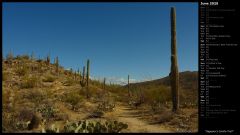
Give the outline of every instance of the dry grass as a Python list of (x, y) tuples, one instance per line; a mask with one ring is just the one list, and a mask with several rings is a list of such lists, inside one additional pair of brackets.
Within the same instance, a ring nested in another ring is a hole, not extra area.
[(24, 77), (22, 82), (21, 87), (22, 89), (27, 88), (25, 89), (32, 88), (36, 87), (39, 83), (39, 81), (37, 77)]
[(17, 67), (16, 71), (15, 71), (18, 76), (25, 76), (28, 72), (28, 68), (25, 66), (23, 66), (18, 68)]
[(57, 78), (52, 75), (47, 75), (46, 77), (45, 75), (45, 79), (44, 77), (42, 81), (45, 82), (54, 82)]

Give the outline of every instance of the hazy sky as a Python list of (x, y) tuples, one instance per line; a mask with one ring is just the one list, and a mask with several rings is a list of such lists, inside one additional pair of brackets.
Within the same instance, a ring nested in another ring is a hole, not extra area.
[(12, 3), (3, 3), (3, 21), (3, 55), (5, 56), (11, 50), (15, 55), (22, 54), (31, 54), (33, 51), (36, 57), (45, 58), (49, 52), (52, 60), (58, 55), (61, 66), (68, 68), (72, 68), (76, 70), (86, 64), (88, 57), (91, 62), (91, 77), (100, 78), (106, 77), (112, 81), (118, 81), (125, 82), (129, 73), (133, 81), (156, 79), (167, 76), (170, 70), (170, 7), (175, 5), (177, 20), (177, 39), (179, 71), (194, 70), (198, 70), (198, 3), (146, 3), (148, 2), (140, 3), (69, 3)]

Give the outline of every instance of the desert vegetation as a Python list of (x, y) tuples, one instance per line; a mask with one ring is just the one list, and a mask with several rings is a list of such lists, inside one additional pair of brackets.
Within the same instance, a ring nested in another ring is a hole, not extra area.
[(52, 63), (49, 53), (44, 59), (35, 59), (33, 52), (30, 57), (28, 54), (14, 56), (11, 51), (2, 61), (2, 72), (3, 76), (2, 83), (2, 132), (20, 133), (24, 132), (33, 133), (106, 133), (149, 132), (196, 132), (198, 128), (198, 95), (197, 72), (192, 72), (188, 71), (179, 73), (178, 68), (177, 58), (175, 9), (171, 8), (171, 53), (170, 57), (171, 63), (171, 70), (170, 75), (160, 79), (138, 83), (130, 83), (131, 74), (126, 75), (127, 81), (126, 85), (113, 84), (107, 83), (107, 78), (103, 76), (103, 80), (95, 80), (90, 78), (91, 70), (91, 62), (88, 58), (84, 63), (87, 65), (82, 65), (77, 71), (64, 69), (61, 65), (61, 60), (57, 56)]

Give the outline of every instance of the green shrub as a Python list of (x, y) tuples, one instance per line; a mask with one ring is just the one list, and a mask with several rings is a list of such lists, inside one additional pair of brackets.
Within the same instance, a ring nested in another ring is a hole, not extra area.
[(153, 112), (158, 112), (162, 110), (165, 106), (166, 103), (170, 101), (171, 101), (171, 91), (168, 87), (164, 86), (152, 87), (150, 85), (147, 89), (146, 87), (147, 91), (146, 89), (144, 93), (145, 99), (145, 100), (150, 106)]
[(51, 106), (47, 104), (42, 105), (41, 107), (36, 110), (41, 113), (43, 118), (47, 119), (47, 120), (51, 118), (54, 118), (57, 111), (56, 109), (55, 109)]
[(146, 93), (145, 95), (147, 99), (149, 102), (153, 102), (155, 101), (159, 103), (164, 103), (171, 100), (171, 90), (168, 88), (164, 86), (159, 86), (161, 87), (151, 88), (150, 88), (144, 92)]
[(65, 102), (66, 102), (70, 103), (73, 107), (74, 108), (77, 104), (83, 100), (83, 97), (77, 93), (68, 93), (65, 98)]

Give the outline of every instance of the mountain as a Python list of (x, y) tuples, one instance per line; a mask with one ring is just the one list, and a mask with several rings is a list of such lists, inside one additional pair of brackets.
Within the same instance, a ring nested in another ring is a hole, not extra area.
[[(179, 74), (180, 88), (186, 90), (190, 90), (197, 91), (198, 89), (198, 72), (196, 71), (183, 71), (185, 72), (180, 72)], [(148, 81), (137, 83), (132, 83), (131, 86), (144, 86), (149, 85), (154, 86), (161, 85), (170, 86), (170, 79), (168, 75), (167, 77), (166, 77), (159, 79)]]
[[(187, 103), (192, 105), (192, 104), (196, 105), (198, 102), (198, 72), (196, 71), (186, 71), (184, 72), (180, 72), (179, 75), (180, 87), (179, 91), (180, 97), (180, 104), (184, 105)], [(155, 96), (161, 95), (162, 98), (163, 96), (166, 100), (171, 101), (171, 92), (170, 79), (168, 75), (167, 77), (166, 77), (159, 79), (148, 81), (136, 83), (131, 83), (130, 86), (130, 90), (143, 90), (147, 92), (156, 93), (158, 93), (159, 94), (151, 95), (152, 98), (156, 98)], [(127, 88), (127, 85), (123, 87)]]

